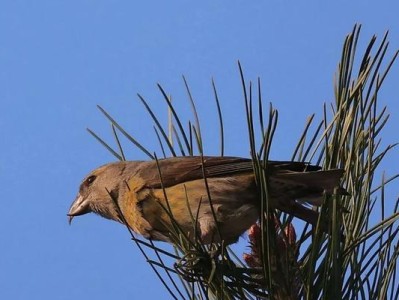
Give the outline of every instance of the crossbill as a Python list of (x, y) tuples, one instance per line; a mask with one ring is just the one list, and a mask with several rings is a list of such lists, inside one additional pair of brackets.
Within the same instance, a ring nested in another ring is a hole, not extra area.
[[(247, 229), (257, 221), (260, 215), (261, 204), (260, 189), (254, 174), (253, 163), (251, 159), (235, 157), (190, 156), (192, 157), (178, 157), (148, 161), (124, 161), (107, 164), (92, 171), (82, 182), (77, 196), (69, 210), (68, 215), (71, 223), (73, 217), (93, 212), (105, 218), (119, 222), (128, 226), (135, 232), (149, 239), (171, 242), (172, 218), (186, 235), (192, 239), (196, 233), (203, 243), (219, 242), (223, 240), (226, 244), (234, 243)], [(271, 207), (287, 213), (313, 224), (317, 222), (318, 214), (305, 203), (320, 206), (326, 193), (330, 195), (339, 184), (344, 170), (338, 169), (321, 171), (319, 167), (300, 162), (268, 161), (266, 171), (268, 182), (268, 200)]]

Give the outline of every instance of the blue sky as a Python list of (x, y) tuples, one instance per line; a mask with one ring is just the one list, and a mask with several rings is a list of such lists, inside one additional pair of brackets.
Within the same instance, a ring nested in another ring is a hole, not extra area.
[[(331, 1), (329, 5), (309, 0), (306, 4), (264, 1), (200, 1), (194, 4), (183, 1), (55, 1), (5, 1), (0, 4), (0, 184), (2, 215), (0, 226), (0, 299), (134, 299), (144, 294), (148, 300), (166, 298), (165, 291), (122, 226), (91, 215), (77, 219), (73, 226), (68, 226), (66, 212), (75, 196), (81, 179), (92, 169), (115, 159), (84, 130), (89, 127), (112, 143), (109, 124), (96, 108), (98, 103), (108, 111), (131, 133), (146, 146), (155, 151), (156, 140), (148, 117), (137, 99), (136, 93), (142, 94), (166, 123), (166, 110), (156, 86), (159, 81), (171, 95), (182, 116), (189, 116), (189, 111), (181, 75), (186, 76), (198, 105), (207, 154), (218, 154), (215, 105), (212, 98), (211, 77), (216, 81), (226, 124), (226, 154), (248, 156), (245, 116), (237, 64), (240, 59), (248, 79), (262, 78), (265, 103), (271, 100), (280, 113), (280, 122), (271, 158), (283, 160), (289, 159), (307, 116), (314, 112), (321, 116), (322, 103), (333, 99), (333, 78), (345, 35), (350, 32), (356, 22), (363, 24), (361, 47), (374, 33), (380, 37), (390, 29), (390, 56), (399, 46), (398, 5), (393, 1)], [(399, 118), (399, 68), (395, 65), (380, 96), (381, 103), (388, 106), (391, 118), (384, 136), (387, 143), (399, 141), (397, 129)], [(131, 160), (147, 158), (139, 151), (124, 142), (127, 158)], [(385, 164), (389, 175), (397, 171), (396, 159), (391, 155)]]

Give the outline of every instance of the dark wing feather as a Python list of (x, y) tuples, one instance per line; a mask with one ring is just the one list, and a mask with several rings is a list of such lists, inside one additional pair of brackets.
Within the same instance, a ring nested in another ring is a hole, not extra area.
[[(203, 178), (202, 158), (198, 156), (191, 156), (189, 157), (178, 157), (163, 159), (146, 163), (140, 171), (139, 175), (143, 180), (148, 188), (158, 188), (171, 186), (188, 181), (196, 180)], [(250, 159), (231, 157), (203, 157), (205, 174), (208, 178), (212, 177), (225, 176), (229, 174), (240, 173), (247, 173), (252, 171), (252, 162)], [(161, 174), (162, 181), (159, 179)]]
[[(191, 156), (189, 157), (174, 157), (146, 163), (140, 171), (139, 175), (143, 180), (148, 188), (156, 188), (167, 187), (193, 180), (202, 179), (205, 172), (206, 178), (231, 176), (235, 174), (241, 174), (253, 172), (253, 167), (252, 160), (247, 158), (233, 157)], [(314, 171), (321, 168), (300, 162), (274, 161), (269, 161), (267, 167), (270, 174), (283, 170), (296, 172), (309, 171)], [(201, 166), (203, 161), (204, 168)], [(162, 183), (159, 174), (160, 176), (161, 173)]]

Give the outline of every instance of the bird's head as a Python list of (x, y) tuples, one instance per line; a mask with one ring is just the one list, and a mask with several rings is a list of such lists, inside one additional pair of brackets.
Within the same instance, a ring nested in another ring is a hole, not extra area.
[(118, 162), (105, 165), (98, 168), (85, 177), (80, 186), (78, 194), (75, 200), (72, 204), (67, 215), (70, 223), (75, 216), (83, 215), (92, 212), (100, 215), (106, 218), (121, 222), (119, 211), (117, 204), (119, 193), (120, 184), (123, 183), (123, 172), (125, 168), (125, 162)]

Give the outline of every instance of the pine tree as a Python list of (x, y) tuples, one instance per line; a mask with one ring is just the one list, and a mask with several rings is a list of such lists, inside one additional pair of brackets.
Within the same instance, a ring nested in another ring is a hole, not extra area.
[[(392, 143), (382, 148), (381, 135), (389, 117), (386, 107), (380, 107), (378, 100), (379, 91), (397, 56), (397, 51), (387, 63), (385, 59), (388, 47), (388, 32), (378, 46), (374, 35), (359, 61), (357, 51), (361, 25), (356, 25), (351, 33), (346, 37), (334, 82), (335, 102), (322, 107), (323, 119), (317, 122), (314, 114), (309, 117), (291, 159), (297, 161), (311, 162), (325, 169), (343, 168), (345, 173), (342, 183), (349, 195), (336, 194), (326, 197), (320, 212), (318, 225), (314, 227), (307, 223), (303, 228), (294, 224), (291, 216), (271, 209), (268, 204), (268, 179), (262, 162), (267, 161), (278, 122), (278, 111), (270, 105), (268, 115), (264, 111), (260, 79), (254, 84), (245, 80), (243, 69), (239, 66), (246, 110), (250, 149), (256, 176), (262, 190), (262, 213), (258, 224), (254, 224), (249, 231), (249, 254), (236, 253), (224, 245), (204, 245), (198, 240), (193, 242), (185, 236), (176, 223), (171, 232), (174, 243), (173, 252), (162, 249), (151, 241), (144, 240), (130, 232), (132, 238), (173, 299), (399, 299), (399, 287), (396, 274), (398, 268), (399, 240), (399, 200), (387, 199), (384, 189), (399, 176), (376, 178), (375, 173), (386, 154), (397, 145)], [(154, 128), (164, 156), (203, 154), (201, 130), (195, 104), (187, 80), (183, 78), (195, 119), (185, 130), (174, 105), (162, 86), (157, 85), (169, 109), (169, 122), (167, 130), (163, 127), (144, 97), (138, 96), (155, 124)], [(99, 107), (111, 124), (117, 147), (113, 148), (90, 129), (91, 134), (114, 155), (121, 160), (126, 159), (119, 139), (121, 134), (152, 159), (158, 159), (121, 127), (103, 108)], [(224, 154), (224, 132), (222, 111), (215, 83), (212, 81), (220, 127), (220, 154)], [(328, 235), (322, 229), (328, 219)], [(388, 212), (387, 206), (395, 208)]]

